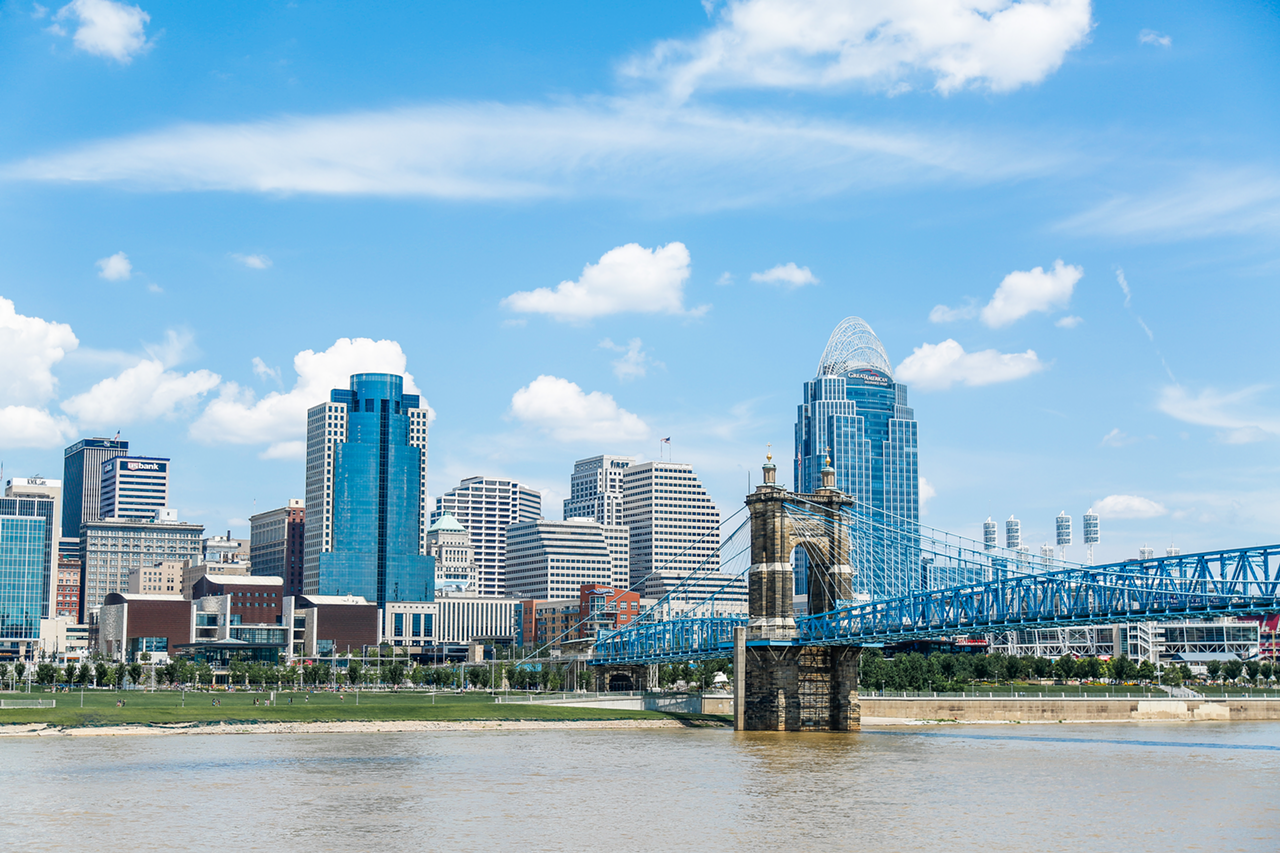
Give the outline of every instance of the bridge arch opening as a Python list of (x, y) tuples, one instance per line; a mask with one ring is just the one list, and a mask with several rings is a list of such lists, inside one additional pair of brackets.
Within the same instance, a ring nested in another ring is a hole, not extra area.
[(624, 673), (613, 673), (609, 676), (608, 683), (608, 692), (630, 692), (635, 690), (634, 680), (630, 674)]

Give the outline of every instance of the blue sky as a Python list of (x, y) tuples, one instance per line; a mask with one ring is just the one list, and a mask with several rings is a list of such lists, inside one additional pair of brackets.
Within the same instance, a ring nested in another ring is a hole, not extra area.
[(1280, 403), (1271, 341), (1280, 307), (1280, 165), (1276, 162), (1280, 18), (1263, 4), (973, 0), (844, 3), (765, 0), (588, 4), (125, 3), (79, 0), (68, 5), (0, 4), (0, 451), (7, 475), (61, 475), (61, 447), (80, 436), (124, 434), (137, 452), (174, 458), (173, 502), (183, 518), (245, 535), (248, 515), (302, 494), (302, 413), (353, 370), (407, 370), (436, 414), (430, 438), (430, 491), (437, 495), (468, 475), (513, 476), (544, 490), (546, 515), (557, 518), (574, 459), (605, 452), (655, 457), (659, 438), (671, 436), (674, 458), (694, 464), (724, 511), (735, 509), (769, 442), (783, 462), (791, 455), (795, 407), (831, 330), (844, 316), (861, 315), (880, 335), (918, 415), (926, 523), (974, 536), (984, 518), (1018, 515), (1030, 545), (1048, 540), (1056, 513), (1102, 512), (1101, 559), (1132, 556), (1141, 544), (1197, 550), (1277, 540)]

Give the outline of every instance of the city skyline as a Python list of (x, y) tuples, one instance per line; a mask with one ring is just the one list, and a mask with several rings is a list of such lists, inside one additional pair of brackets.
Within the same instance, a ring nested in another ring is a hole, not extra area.
[[(1277, 300), (1275, 120), (1277, 18), (1272, 11), (1073, 3), (1045, 9), (1044, 38), (1012, 59), (975, 19), (965, 39), (917, 30), (890, 9), (879, 31), (823, 13), (782, 43), (762, 41), (741, 9), (778, 7), (774, 0), (657, 4), (641, 10), (347, 10), (230, 6), (216, 27), (199, 10), (102, 2), (55, 21), (34, 6), (0, 9), (0, 61), (14, 84), (0, 95), (13, 120), (0, 144), (0, 245), (9, 263), (0, 281), (0, 357), (16, 367), (0, 381), (0, 452), (7, 476), (58, 476), (62, 447), (121, 431), (136, 455), (174, 459), (171, 499), (180, 519), (248, 536), (248, 517), (300, 496), (306, 409), (358, 371), (402, 373), (434, 413), (431, 500), (470, 476), (514, 480), (541, 492), (550, 518), (568, 497), (572, 462), (604, 453), (654, 462), (669, 436), (673, 460), (694, 466), (724, 518), (736, 511), (770, 443), (779, 462), (789, 459), (796, 384), (810, 379), (824, 338), (839, 319), (857, 314), (875, 328), (918, 417), (921, 523), (980, 539), (983, 519), (1018, 516), (1030, 547), (1053, 541), (1056, 514), (1101, 513), (1100, 562), (1174, 545), (1185, 552), (1271, 541), (1280, 497), (1272, 482), (1280, 413), (1266, 341)], [(92, 10), (125, 10), (118, 28), (93, 27)], [(878, 33), (894, 36), (894, 50), (869, 58)]]

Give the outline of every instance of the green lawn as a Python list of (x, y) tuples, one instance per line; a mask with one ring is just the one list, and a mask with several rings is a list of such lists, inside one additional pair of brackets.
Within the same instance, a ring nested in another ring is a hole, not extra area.
[[(43, 722), (59, 726), (96, 726), (190, 722), (287, 722), (429, 720), (450, 721), (489, 720), (573, 720), (686, 719), (690, 715), (674, 715), (655, 712), (578, 708), (518, 702), (495, 704), (492, 697), (483, 693), (433, 695), (424, 692), (372, 693), (361, 691), (358, 700), (355, 692), (332, 693), (280, 692), (274, 705), (253, 705), (255, 699), (264, 702), (269, 693), (186, 692), (185, 699), (179, 691), (127, 692), (85, 690), (81, 707), (81, 693), (0, 693), (2, 699), (57, 699), (56, 709), (0, 709), (0, 724)], [(126, 703), (122, 708), (115, 703), (123, 698)]]

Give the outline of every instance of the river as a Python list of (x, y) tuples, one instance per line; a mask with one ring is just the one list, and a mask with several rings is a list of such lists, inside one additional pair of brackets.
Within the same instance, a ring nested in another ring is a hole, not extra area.
[(188, 849), (312, 851), (567, 850), (938, 851), (1280, 851), (1280, 724), (1200, 724), (939, 726), (868, 730), (857, 734), (739, 734), (724, 730), (557, 730), (394, 734), (198, 735), (73, 738), (6, 738), (0, 745), (0, 848), (17, 851), (142, 851)]

